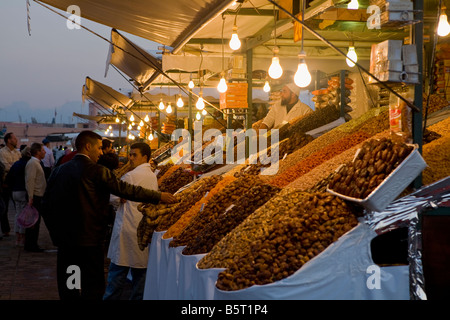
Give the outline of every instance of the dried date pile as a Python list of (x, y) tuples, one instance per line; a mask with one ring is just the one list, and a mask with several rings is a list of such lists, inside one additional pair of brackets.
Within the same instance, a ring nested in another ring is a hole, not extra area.
[(180, 189), (182, 187), (193, 181), (194, 177), (190, 172), (181, 167), (177, 167), (170, 175), (164, 178), (161, 182), (159, 187), (160, 191), (165, 192), (174, 193)]
[(379, 140), (373, 139), (365, 142), (357, 155), (355, 161), (345, 163), (334, 176), (329, 185), (329, 189), (344, 195), (351, 197), (362, 199), (366, 198), (394, 169), (398, 167), (403, 160), (413, 151), (413, 147), (404, 143), (394, 142), (390, 139), (384, 138)]
[(193, 241), (184, 248), (182, 253), (186, 255), (200, 254), (209, 252), (215, 244), (219, 242), (222, 238), (236, 227), (247, 217), (257, 209), (263, 205), (279, 192), (281, 189), (267, 184), (258, 184), (243, 194), (236, 205), (220, 214), (217, 219), (206, 225), (203, 230), (200, 231)]
[(327, 193), (304, 193), (300, 195), (302, 206), (296, 206), (268, 224), (269, 229), (265, 236), (257, 238), (229, 263), (227, 269), (219, 273), (216, 285), (219, 289), (229, 291), (244, 289), (254, 285), (262, 285), (278, 281), (291, 275), (301, 268), (305, 263), (312, 259), (347, 232), (357, 225), (357, 219), (350, 208), (344, 201)]

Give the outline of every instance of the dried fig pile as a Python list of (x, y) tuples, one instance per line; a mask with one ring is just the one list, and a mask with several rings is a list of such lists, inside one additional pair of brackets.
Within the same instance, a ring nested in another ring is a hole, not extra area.
[(200, 231), (193, 241), (184, 248), (182, 253), (186, 255), (200, 254), (209, 252), (215, 244), (219, 242), (224, 236), (240, 224), (243, 220), (257, 209), (263, 205), (281, 189), (267, 184), (258, 184), (243, 194), (236, 205), (220, 214), (217, 219), (206, 225), (203, 230)]
[[(219, 274), (216, 285), (219, 289), (228, 291), (244, 289), (256, 284), (261, 285), (281, 280), (291, 275), (334, 242), (345, 233), (357, 225), (357, 218), (343, 200), (327, 193), (304, 193), (300, 195), (302, 205), (293, 207), (266, 225), (268, 229), (264, 236), (256, 239), (232, 260), (224, 271)], [(242, 237), (248, 236), (249, 229)]]
[(394, 142), (390, 139), (385, 138), (378, 140), (372, 139), (364, 143), (356, 158), (353, 162), (349, 162), (343, 165), (334, 176), (329, 185), (329, 189), (341, 194), (351, 197), (363, 199), (367, 197), (394, 169), (398, 167), (403, 160), (413, 151), (413, 147), (404, 143)]

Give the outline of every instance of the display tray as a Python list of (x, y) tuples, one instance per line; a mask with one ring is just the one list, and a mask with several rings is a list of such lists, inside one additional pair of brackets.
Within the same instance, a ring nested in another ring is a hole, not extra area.
[(381, 212), (418, 176), (425, 168), (427, 166), (418, 149), (418, 145), (414, 144), (407, 144), (415, 149), (404, 159), (400, 165), (396, 168), (364, 199), (356, 198), (341, 194), (327, 187), (327, 192), (328, 192), (342, 199), (356, 203), (362, 206), (367, 210)]

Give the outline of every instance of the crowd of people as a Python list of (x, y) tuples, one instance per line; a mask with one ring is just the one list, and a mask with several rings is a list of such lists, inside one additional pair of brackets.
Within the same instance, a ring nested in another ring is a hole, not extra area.
[[(112, 147), (111, 142), (92, 131), (87, 130), (81, 132), (72, 142), (73, 150), (69, 152), (65, 151), (56, 160), (56, 154), (50, 148), (48, 139), (18, 148), (18, 140), (12, 131), (4, 136), (5, 146), (0, 149), (0, 215), (1, 231), (3, 236), (12, 236), (7, 214), (9, 205), (13, 205), (15, 210), (14, 229), (17, 246), (23, 246), (24, 250), (30, 252), (44, 252), (38, 243), (41, 218), (44, 222), (53, 243), (57, 248), (57, 260), (56, 275), (59, 295), (61, 300), (109, 300), (120, 299), (129, 273), (131, 276), (131, 294), (129, 299), (142, 299), (144, 288), (149, 249), (142, 251), (138, 248), (136, 232), (142, 215), (137, 209), (138, 203), (176, 203), (176, 198), (172, 194), (159, 191), (156, 176), (149, 163), (151, 156), (151, 148), (145, 143), (136, 143), (131, 145), (129, 159), (132, 169), (118, 180), (113, 171), (119, 166), (118, 156)], [(24, 228), (18, 221), (18, 217), (28, 205), (38, 210), (39, 216), (34, 226)], [(105, 251), (111, 262), (106, 282), (104, 271)], [(73, 278), (71, 271), (74, 265), (79, 269), (80, 279)]]

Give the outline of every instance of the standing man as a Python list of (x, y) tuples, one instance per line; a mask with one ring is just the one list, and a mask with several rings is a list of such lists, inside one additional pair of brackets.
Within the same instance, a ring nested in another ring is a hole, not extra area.
[(313, 111), (307, 104), (303, 103), (299, 100), (300, 88), (294, 83), (287, 83), (281, 90), (281, 100), (273, 105), (259, 127), (259, 129), (277, 129), (283, 126), (284, 123), (295, 119), (313, 112)]
[[(108, 275), (106, 291), (103, 298), (106, 300), (119, 300), (127, 279), (128, 272), (131, 272), (132, 291), (129, 298), (132, 300), (142, 300), (145, 283), (145, 279), (148, 261), (148, 247), (143, 251), (140, 250), (137, 242), (137, 228), (142, 218), (142, 214), (137, 208), (138, 202), (122, 200), (118, 210), (117, 210), (108, 253), (108, 257), (111, 261)], [(121, 180), (131, 184), (158, 191), (157, 178), (149, 163), (151, 156), (151, 148), (145, 143), (142, 142), (131, 145), (130, 150), (130, 162), (133, 170), (124, 175)]]
[(128, 200), (155, 203), (163, 202), (172, 204), (178, 200), (171, 194), (148, 189), (132, 185), (118, 179), (109, 169), (96, 163), (102, 153), (102, 137), (91, 131), (83, 131), (76, 137), (76, 145), (77, 153), (72, 160), (55, 168), (50, 176), (44, 198), (44, 206), (43, 217), (54, 245), (58, 247), (57, 260), (57, 279), (60, 298), (74, 300), (79, 299), (102, 300), (105, 289), (104, 264), (104, 251), (103, 246), (109, 219), (109, 211), (108, 206), (111, 194)]
[[(4, 166), (4, 171), (3, 182), (10, 169), (13, 164), (20, 159), (21, 155), (20, 151), (17, 148), (17, 144), (18, 142), (16, 136), (11, 131), (4, 136), (5, 145), (6, 146), (0, 149), (0, 160)], [(0, 212), (0, 218), (1, 230), (4, 236), (8, 236), (10, 231), (10, 227), (8, 219), (8, 210), (12, 192), (9, 186), (3, 184), (3, 189), (1, 195), (3, 199), (5, 208), (4, 213)]]
[(35, 207), (39, 213), (39, 218), (35, 225), (25, 230), (25, 237), (24, 250), (31, 252), (42, 252), (43, 250), (38, 245), (38, 240), (41, 216), (42, 208), (41, 206), (46, 187), (46, 178), (41, 160), (44, 159), (46, 152), (42, 144), (38, 143), (33, 143), (30, 150), (31, 158), (27, 163), (25, 167), (25, 183), (28, 199), (28, 205)]
[(53, 153), (53, 151), (49, 148), (50, 144), (50, 142), (46, 137), (42, 142), (44, 146), (45, 154), (45, 156), (43, 160), (42, 161), (44, 166), (44, 170), (46, 178), (47, 180), (50, 175), (50, 173), (55, 163), (55, 159)]

